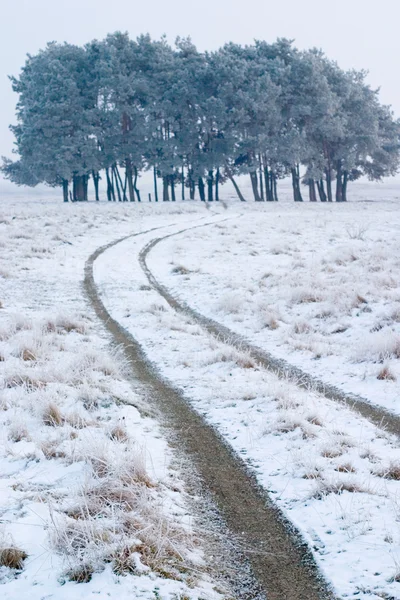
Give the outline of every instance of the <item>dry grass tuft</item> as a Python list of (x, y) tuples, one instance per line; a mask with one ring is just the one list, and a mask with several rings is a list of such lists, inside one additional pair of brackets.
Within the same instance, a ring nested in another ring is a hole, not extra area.
[(33, 351), (27, 348), (26, 348), (22, 351), (21, 356), (22, 360), (25, 361), (36, 361), (37, 359), (37, 358)]
[(380, 477), (390, 480), (400, 481), (400, 462), (391, 462), (387, 468), (376, 472), (375, 474)]
[(81, 334), (86, 333), (87, 329), (86, 323), (81, 320), (66, 316), (59, 316), (54, 319), (50, 319), (45, 323), (43, 328), (45, 332), (52, 333), (68, 333), (75, 332)]
[(135, 563), (133, 556), (136, 551), (136, 546), (130, 546), (126, 545), (121, 547), (111, 554), (110, 558), (112, 563), (112, 569), (115, 574), (120, 575), (132, 574), (137, 571)]
[(300, 334), (309, 333), (312, 329), (311, 325), (305, 321), (303, 320), (299, 320), (294, 323), (292, 327), (292, 331), (296, 334)]
[(129, 440), (129, 435), (124, 425), (116, 425), (110, 430), (109, 435), (110, 439), (114, 441), (125, 442)]
[(302, 476), (303, 479), (312, 480), (318, 480), (322, 478), (322, 474), (321, 473), (316, 467), (315, 469), (308, 471)]
[(350, 463), (339, 464), (335, 469), (335, 471), (343, 473), (354, 473), (357, 471), (356, 470), (352, 464)]
[(367, 305), (368, 303), (368, 302), (365, 297), (361, 296), (360, 294), (356, 294), (356, 295), (352, 303), (352, 307), (354, 308), (358, 308), (363, 305)]
[(182, 275), (191, 273), (191, 271), (187, 268), (182, 265), (176, 265), (171, 271), (172, 274), (178, 274)]
[(377, 379), (382, 381), (396, 381), (397, 379), (394, 373), (393, 373), (388, 365), (384, 365), (379, 371), (377, 375)]
[(90, 582), (95, 571), (93, 566), (89, 565), (80, 565), (70, 569), (65, 573), (66, 578), (70, 581), (77, 583), (86, 583)]
[(0, 566), (6, 567), (17, 570), (22, 570), (24, 566), (24, 562), (28, 555), (22, 550), (12, 546), (8, 547), (0, 547)]
[(20, 387), (24, 387), (27, 392), (31, 392), (43, 389), (47, 386), (47, 382), (34, 378), (30, 376), (26, 375), (15, 374), (15, 375), (7, 377), (4, 381), (4, 388), (10, 389)]
[(63, 417), (59, 408), (55, 403), (49, 403), (44, 409), (42, 415), (42, 420), (45, 425), (54, 427), (62, 425), (64, 421)]
[(23, 440), (30, 441), (30, 438), (31, 439), (27, 430), (23, 425), (19, 424), (14, 424), (14, 425), (10, 427), (8, 434), (8, 439), (13, 442), (17, 443)]
[(321, 455), (325, 458), (335, 458), (341, 456), (343, 453), (343, 448), (337, 447), (327, 447), (322, 450)]
[(40, 447), (44, 455), (48, 460), (53, 459), (65, 458), (66, 457), (66, 453), (64, 451), (58, 450), (58, 443), (56, 442), (43, 442)]
[(341, 481), (329, 482), (322, 480), (318, 484), (311, 496), (313, 498), (322, 499), (326, 496), (331, 494), (335, 494), (339, 495), (346, 491), (350, 493), (371, 493), (370, 489), (366, 487), (355, 481)]
[(311, 289), (301, 289), (293, 293), (292, 298), (292, 304), (298, 304), (317, 303), (322, 301), (322, 297), (315, 291)]

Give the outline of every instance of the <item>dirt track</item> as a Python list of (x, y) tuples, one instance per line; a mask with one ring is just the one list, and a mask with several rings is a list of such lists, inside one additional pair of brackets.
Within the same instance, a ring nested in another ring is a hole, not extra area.
[(139, 258), (140, 264), (150, 283), (173, 309), (190, 317), (210, 334), (219, 339), (240, 350), (247, 350), (257, 363), (281, 378), (290, 378), (300, 387), (314, 390), (327, 398), (341, 403), (356, 411), (371, 422), (400, 438), (400, 417), (378, 406), (370, 404), (365, 398), (354, 394), (347, 393), (314, 377), (301, 369), (290, 364), (284, 360), (277, 358), (258, 347), (251, 344), (247, 339), (214, 320), (201, 314), (182, 301), (173, 296), (169, 290), (158, 281), (148, 267), (146, 260), (149, 253), (156, 245), (164, 240), (189, 230), (210, 225), (208, 223), (189, 227), (183, 230), (154, 239), (145, 246), (141, 252)]
[[(160, 410), (173, 439), (177, 440), (197, 471), (206, 491), (210, 493), (230, 530), (247, 556), (259, 584), (269, 600), (328, 600), (334, 598), (326, 584), (321, 578), (310, 551), (298, 533), (275, 506), (247, 469), (243, 461), (233, 453), (217, 432), (193, 410), (180, 391), (162, 378), (145, 354), (136, 340), (110, 316), (100, 299), (93, 277), (93, 262), (106, 250), (131, 236), (125, 237), (100, 248), (90, 256), (85, 267), (84, 290), (97, 314), (118, 345), (123, 348), (128, 359), (133, 377), (138, 381), (147, 399)], [(181, 307), (154, 279), (147, 269), (151, 282), (177, 309), (187, 311), (186, 307)], [(259, 598), (254, 592), (243, 589), (243, 593), (237, 596), (237, 600)], [(147, 246), (141, 257), (142, 264), (146, 270), (145, 257), (159, 239)], [(239, 589), (240, 580), (235, 587)]]

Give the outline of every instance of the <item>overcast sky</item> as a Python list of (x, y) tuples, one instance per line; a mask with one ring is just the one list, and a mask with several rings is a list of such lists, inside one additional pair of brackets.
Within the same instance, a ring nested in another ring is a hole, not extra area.
[(344, 68), (369, 69), (369, 81), (373, 87), (381, 87), (381, 101), (392, 105), (396, 115), (400, 117), (400, 0), (275, 0), (32, 0), (1, 0), (0, 11), (0, 155), (10, 155), (13, 141), (7, 126), (14, 121), (14, 108), (17, 97), (11, 90), (7, 74), (17, 75), (25, 60), (26, 53), (34, 54), (49, 41), (67, 42), (82, 44), (94, 38), (100, 38), (117, 30), (128, 31), (132, 37), (149, 32), (155, 39), (165, 33), (172, 42), (177, 35), (185, 36), (190, 35), (199, 49), (214, 49), (226, 42), (251, 43), (254, 38), (272, 41), (279, 37), (295, 39), (298, 48), (319, 47)]

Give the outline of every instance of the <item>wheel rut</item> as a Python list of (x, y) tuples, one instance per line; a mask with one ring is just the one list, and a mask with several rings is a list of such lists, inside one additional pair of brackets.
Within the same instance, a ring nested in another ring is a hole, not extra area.
[[(204, 420), (191, 406), (183, 394), (159, 374), (136, 339), (111, 317), (101, 300), (94, 280), (93, 267), (95, 260), (109, 248), (131, 237), (144, 234), (154, 229), (124, 237), (98, 249), (90, 256), (85, 265), (84, 290), (97, 315), (119, 346), (123, 349), (128, 361), (133, 378), (139, 381), (147, 399), (161, 411), (165, 424), (189, 458), (200, 478), (206, 492), (210, 493), (231, 533), (248, 560), (260, 587), (260, 592), (264, 592), (269, 600), (333, 600), (334, 596), (320, 574), (310, 550), (299, 533), (275, 505), (247, 468), (243, 460), (235, 455), (217, 431)], [(243, 591), (238, 600), (252, 600), (260, 595)], [(154, 240), (141, 258), (143, 264), (148, 252), (155, 244)], [(149, 274), (153, 284), (154, 278)]]
[(189, 227), (162, 237), (155, 238), (146, 245), (139, 254), (139, 261), (142, 269), (151, 285), (168, 303), (173, 309), (190, 317), (211, 335), (239, 350), (246, 350), (256, 362), (266, 369), (274, 373), (280, 378), (289, 378), (300, 387), (304, 389), (311, 389), (331, 400), (338, 402), (357, 412), (372, 423), (390, 433), (400, 437), (400, 417), (381, 407), (371, 404), (367, 399), (355, 394), (347, 393), (336, 387), (326, 383), (282, 359), (275, 357), (268, 352), (252, 344), (243, 336), (236, 333), (220, 323), (203, 315), (191, 307), (185, 302), (175, 297), (164, 285), (159, 282), (149, 268), (146, 260), (150, 252), (156, 245), (169, 238), (184, 232), (210, 224), (209, 223)]

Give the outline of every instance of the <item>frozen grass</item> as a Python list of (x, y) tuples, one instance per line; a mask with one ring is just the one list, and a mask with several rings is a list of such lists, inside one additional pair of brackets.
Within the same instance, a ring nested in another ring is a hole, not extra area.
[(24, 562), (28, 557), (27, 553), (19, 548), (12, 544), (12, 540), (7, 540), (4, 536), (4, 539), (0, 539), (0, 567), (4, 567), (10, 569), (18, 571), (22, 570), (24, 566)]
[[(284, 203), (279, 205), (250, 207), (237, 223), (233, 220), (224, 225), (194, 230), (166, 240), (154, 248), (150, 256), (157, 278), (196, 310), (221, 322), (256, 344), (333, 384), (366, 397), (400, 413), (397, 400), (400, 388), (400, 263), (397, 250), (400, 219), (395, 203), (383, 202), (378, 204), (348, 203), (339, 214), (334, 205), (324, 207), (323, 212), (307, 204), (300, 208)], [(189, 274), (179, 280), (170, 273), (168, 257), (173, 253), (177, 265), (182, 259)], [(390, 363), (390, 367), (377, 369), (376, 365)]]
[[(81, 292), (81, 278), (85, 260), (92, 251), (115, 236), (133, 232), (132, 215), (122, 205), (117, 212), (108, 207), (84, 206), (60, 216), (59, 206), (38, 206), (7, 207), (13, 218), (2, 219), (0, 270), (2, 285), (0, 339), (0, 512), (5, 528), (5, 544), (1, 545), (0, 581), (7, 593), (10, 585), (17, 585), (14, 597), (28, 597), (40, 589), (40, 597), (54, 594), (61, 578), (90, 586), (94, 575), (103, 577), (110, 594), (118, 593), (147, 598), (143, 588), (158, 590), (168, 598), (219, 599), (225, 594), (214, 591), (203, 556), (203, 544), (194, 533), (178, 473), (169, 467), (171, 453), (153, 420), (143, 417), (129, 403), (138, 400), (125, 380), (126, 364), (121, 352), (104, 351), (105, 343), (96, 333)], [(168, 218), (164, 210), (155, 207), (152, 212), (163, 226)], [(134, 221), (136, 226), (146, 211), (138, 205)], [(189, 205), (176, 212), (184, 217), (194, 211)], [(156, 316), (166, 310), (163, 305), (152, 307)], [(86, 594), (70, 590), (68, 598)], [(88, 587), (87, 596), (97, 589)]]
[[(55, 552), (62, 560), (62, 574), (66, 579), (79, 583), (88, 583), (95, 573), (101, 573), (109, 563), (115, 575), (140, 575), (153, 573), (184, 585), (189, 576), (196, 586), (197, 577), (193, 579), (193, 570), (202, 570), (199, 550), (194, 551), (198, 544), (191, 528), (178, 522), (165, 508), (165, 494), (158, 480), (150, 476), (147, 467), (147, 451), (136, 442), (129, 429), (129, 422), (123, 416), (110, 422), (106, 412), (118, 414), (115, 406), (108, 401), (109, 410), (104, 409), (104, 390), (125, 385), (122, 380), (125, 365), (119, 352), (110, 355), (92, 346), (89, 323), (72, 317), (20, 320), (10, 317), (5, 344), (7, 355), (3, 368), (7, 372), (8, 362), (12, 363), (13, 375), (3, 377), (4, 409), (0, 419), (7, 442), (5, 448), (9, 458), (34, 457), (48, 464), (54, 462), (58, 471), (80, 464), (81, 475), (67, 492), (56, 493), (52, 482), (40, 486), (40, 497), (51, 506), (49, 550)], [(14, 544), (0, 542), (0, 566), (20, 571), (27, 555)], [(27, 346), (27, 335), (32, 336), (30, 348), (40, 357), (41, 369), (49, 375), (43, 386), (34, 383), (35, 360), (24, 356)], [(30, 495), (36, 486), (28, 480), (20, 485)], [(84, 332), (90, 335), (86, 341), (81, 337)], [(63, 339), (63, 350), (59, 344), (59, 338)], [(26, 368), (32, 375), (26, 376)]]
[[(185, 390), (197, 409), (250, 465), (259, 481), (303, 533), (329, 577), (339, 586), (338, 596), (353, 596), (364, 584), (374, 588), (374, 593), (395, 595), (396, 589), (388, 582), (395, 570), (392, 557), (398, 552), (400, 537), (396, 499), (399, 492), (397, 480), (386, 478), (381, 472), (387, 471), (389, 458), (395, 463), (400, 457), (394, 439), (341, 406), (320, 397), (313, 389), (300, 390), (292, 380), (280, 381), (253, 362), (249, 367), (240, 358), (241, 352), (229, 346), (229, 340), (215, 340), (200, 330), (194, 335), (185, 317), (167, 307), (165, 311), (152, 311), (152, 304), (159, 302), (158, 295), (150, 290), (140, 291), (146, 280), (135, 262), (126, 266), (120, 257), (137, 253), (145, 243), (131, 240), (107, 252), (97, 263), (96, 279), (104, 292), (105, 303), (111, 314), (133, 333), (166, 377)], [(332, 299), (323, 276), (303, 277), (296, 273), (285, 273), (291, 263), (290, 253), (304, 252), (299, 244), (272, 256), (282, 261), (279, 273), (269, 258), (267, 272), (264, 238), (269, 238), (273, 225), (269, 220), (267, 237), (249, 218), (247, 225), (215, 227), (216, 231), (225, 233), (221, 239), (212, 228), (194, 231), (156, 246), (148, 258), (148, 264), (158, 279), (196, 309), (244, 334), (257, 345), (270, 336), (276, 341), (289, 338), (292, 344), (301, 344), (313, 355), (312, 369), (327, 356), (332, 356), (332, 369), (341, 368), (335, 352), (341, 347), (340, 359), (345, 358), (344, 340), (362, 318), (372, 323), (367, 329), (363, 321), (363, 335), (378, 333), (369, 331), (378, 319), (369, 311), (373, 304), (368, 286), (352, 286), (349, 290), (337, 288)], [(341, 270), (361, 262), (361, 252), (352, 248), (335, 258), (342, 264), (326, 264), (322, 266)], [(171, 273), (170, 255), (192, 272), (180, 278)], [(380, 364), (371, 361), (374, 381), (383, 365), (396, 369), (396, 359)], [(125, 307), (141, 306), (134, 319), (126, 315)], [(291, 362), (293, 356), (283, 344), (280, 352)], [(292, 303), (293, 295), (299, 291), (304, 302)], [(380, 314), (391, 316), (393, 306), (388, 305)], [(279, 324), (278, 328), (265, 326), (272, 317)], [(257, 253), (250, 251), (246, 239), (254, 242)], [(349, 352), (347, 366), (366, 364), (354, 362)], [(124, 282), (137, 281), (134, 289)], [(256, 232), (257, 237), (251, 238), (249, 229)], [(308, 259), (296, 262), (309, 266)], [(269, 286), (273, 277), (277, 289)], [(204, 247), (200, 258), (195, 252)], [(274, 303), (281, 292), (284, 298)], [(314, 251), (312, 261), (319, 262)], [(201, 267), (201, 277), (194, 272)], [(108, 274), (114, 268), (111, 282)]]

